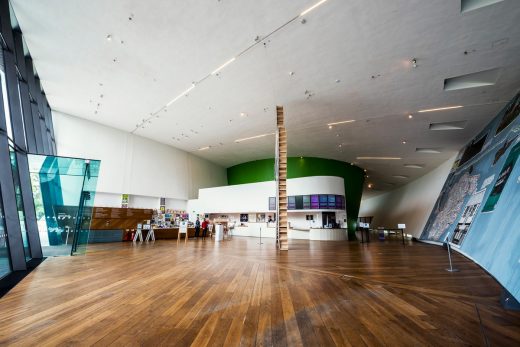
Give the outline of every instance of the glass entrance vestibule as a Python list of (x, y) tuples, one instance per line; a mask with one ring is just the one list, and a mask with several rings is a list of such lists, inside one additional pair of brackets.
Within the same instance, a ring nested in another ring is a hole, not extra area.
[(85, 252), (89, 236), (91, 217), (100, 165), (100, 161), (84, 159), (30, 154), (28, 155), (30, 175), (35, 207), (38, 230), (43, 256), (53, 256), (81, 254)]

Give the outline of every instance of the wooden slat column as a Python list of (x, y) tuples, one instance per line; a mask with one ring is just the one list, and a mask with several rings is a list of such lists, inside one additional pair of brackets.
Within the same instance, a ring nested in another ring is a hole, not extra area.
[(287, 172), (287, 136), (284, 124), (284, 114), (283, 107), (278, 106), (276, 107), (277, 113), (276, 154), (276, 162), (277, 206), (277, 244), (280, 250), (288, 250), (288, 234), (287, 211), (287, 192), (286, 188)]

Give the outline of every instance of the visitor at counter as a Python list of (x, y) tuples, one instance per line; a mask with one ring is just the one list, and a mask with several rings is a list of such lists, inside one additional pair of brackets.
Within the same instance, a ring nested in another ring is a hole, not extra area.
[(202, 223), (202, 232), (203, 230), (202, 239), (204, 240), (207, 234), (208, 228), (209, 223), (205, 217), (204, 220)]
[(198, 239), (200, 232), (200, 221), (198, 217), (197, 218), (195, 224), (195, 238)]

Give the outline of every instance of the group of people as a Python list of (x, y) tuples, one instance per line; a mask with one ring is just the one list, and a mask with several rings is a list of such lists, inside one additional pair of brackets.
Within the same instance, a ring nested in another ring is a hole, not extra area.
[(200, 236), (200, 231), (202, 226), (202, 239), (205, 239), (207, 235), (209, 225), (209, 221), (205, 218), (204, 219), (202, 223), (201, 223), (199, 218), (197, 217), (195, 224), (195, 238), (199, 238)]

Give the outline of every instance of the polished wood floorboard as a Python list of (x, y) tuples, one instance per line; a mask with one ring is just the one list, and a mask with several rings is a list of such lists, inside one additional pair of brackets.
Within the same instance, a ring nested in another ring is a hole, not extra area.
[(39, 346), (109, 345), (122, 346), (441, 346), (520, 346), (520, 313), (503, 310), (499, 302), (500, 288), (496, 281), (475, 264), (457, 253), (453, 262), (461, 271), (457, 273), (446, 272), (447, 254), (443, 248), (420, 243), (374, 242), (368, 244), (322, 241), (291, 241), (289, 253), (277, 253), (273, 240), (246, 238), (237, 237), (219, 244), (209, 240), (190, 240), (187, 245), (173, 241), (159, 241), (149, 244), (116, 243), (91, 245), (86, 256), (50, 258), (45, 261), (0, 301), (0, 345)]

